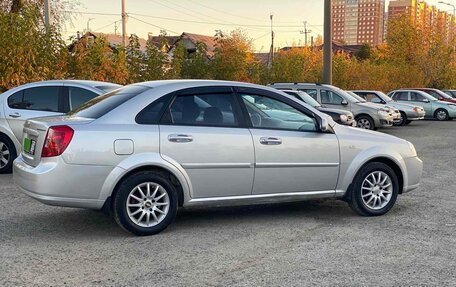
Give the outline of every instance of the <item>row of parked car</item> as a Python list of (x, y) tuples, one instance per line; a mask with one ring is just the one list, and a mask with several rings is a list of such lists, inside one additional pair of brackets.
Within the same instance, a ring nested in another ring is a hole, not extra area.
[[(380, 91), (364, 90), (345, 91), (334, 86), (309, 83), (273, 83), (268, 86), (282, 91), (332, 117), (337, 123), (366, 129), (375, 130), (383, 127), (408, 125), (412, 122), (426, 118), (435, 119), (442, 121), (456, 118), (456, 90), (441, 90), (425, 88), (419, 89), (402, 89), (392, 91), (387, 95)], [(13, 162), (21, 148), (23, 127), (25, 120), (37, 117), (61, 115), (77, 108), (93, 98), (121, 87), (120, 85), (105, 82), (89, 81), (63, 80), (59, 81), (47, 81), (27, 84), (10, 90), (1, 95), (0, 104), (0, 173), (10, 172)]]
[(272, 83), (270, 86), (283, 91), (317, 108), (333, 117), (334, 120), (340, 124), (356, 126), (360, 128), (375, 130), (379, 128), (391, 126), (401, 126), (410, 124), (411, 122), (427, 118), (442, 121), (450, 120), (456, 117), (456, 99), (452, 95), (456, 95), (456, 92), (452, 90), (441, 91), (437, 89), (426, 88), (402, 89), (391, 91), (387, 95), (380, 91), (368, 90), (362, 90), (346, 91), (330, 85), (324, 85), (309, 83)]

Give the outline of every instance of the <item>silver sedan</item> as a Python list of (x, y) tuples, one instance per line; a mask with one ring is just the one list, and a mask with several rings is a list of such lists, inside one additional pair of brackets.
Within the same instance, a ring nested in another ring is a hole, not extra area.
[(164, 230), (175, 218), (178, 207), (203, 205), (210, 206), (296, 201), (319, 198), (337, 198), (345, 200), (356, 213), (366, 216), (383, 215), (393, 207), (398, 195), (418, 187), (422, 171), (422, 164), (412, 143), (389, 135), (339, 125), (312, 107), (274, 89), (251, 84), (219, 81), (159, 81), (134, 84), (96, 98), (65, 116), (29, 120), (25, 123), (23, 153), (14, 161), (14, 176), (17, 183), (26, 194), (44, 203), (52, 205), (110, 210), (118, 224), (126, 230), (138, 235), (152, 235)]

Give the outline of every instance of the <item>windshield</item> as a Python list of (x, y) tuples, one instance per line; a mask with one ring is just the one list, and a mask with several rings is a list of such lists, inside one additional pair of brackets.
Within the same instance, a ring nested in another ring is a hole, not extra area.
[(141, 93), (145, 91), (150, 88), (146, 87), (137, 85), (131, 85), (116, 90), (109, 93), (104, 94), (94, 98), (78, 107), (78, 108), (67, 113), (68, 117), (69, 116), (88, 118), (95, 119), (99, 118), (107, 113), (112, 110)]
[(380, 91), (377, 91), (376, 94), (382, 99), (387, 102), (393, 101), (393, 99), (384, 93)]
[(426, 92), (432, 96), (437, 99), (441, 99), (439, 98), (442, 97), (445, 99), (452, 99), (452, 97), (438, 90), (426, 90)]
[(107, 93), (115, 90), (123, 86), (115, 84), (105, 84), (107, 85), (96, 86), (96, 88), (104, 92), (105, 93)]
[[(342, 94), (344, 98), (348, 101), (350, 101), (356, 103), (360, 103), (360, 100), (354, 97), (346, 91), (334, 86), (331, 86), (339, 95)], [(363, 101), (365, 100), (363, 99), (362, 99)]]
[(299, 100), (303, 101), (313, 107), (321, 107), (320, 103), (318, 102), (308, 94), (302, 91), (283, 91), (286, 93), (294, 97)]
[(357, 102), (365, 103), (368, 102), (361, 97), (354, 93), (350, 91), (344, 91), (348, 94), (357, 100)]

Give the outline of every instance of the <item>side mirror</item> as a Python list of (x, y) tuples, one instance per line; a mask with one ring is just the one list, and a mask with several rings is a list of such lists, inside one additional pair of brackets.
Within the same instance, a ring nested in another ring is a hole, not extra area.
[(430, 103), (430, 100), (428, 99), (424, 99), (423, 102), (428, 103)]
[(343, 99), (345, 100), (342, 100), (341, 104), (345, 106), (348, 105), (348, 104), (347, 100)]
[(322, 117), (321, 119), (320, 117), (320, 129), (322, 132), (326, 132), (330, 130), (330, 126), (328, 120), (326, 118)]

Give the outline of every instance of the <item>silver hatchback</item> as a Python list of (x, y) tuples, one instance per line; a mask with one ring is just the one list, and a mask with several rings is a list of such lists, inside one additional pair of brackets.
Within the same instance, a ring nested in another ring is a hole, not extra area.
[(339, 125), (317, 110), (275, 89), (244, 83), (217, 81), (159, 81), (134, 84), (96, 98), (66, 116), (28, 120), (25, 125), (23, 153), (14, 161), (14, 178), (26, 194), (42, 202), (52, 205), (110, 210), (121, 227), (137, 235), (153, 235), (166, 228), (175, 218), (178, 207), (202, 205), (210, 206), (297, 201), (316, 198), (337, 198), (345, 200), (359, 214), (369, 216), (381, 215), (392, 209), (398, 195), (418, 187), (422, 171), (422, 163), (411, 143), (389, 135)]

